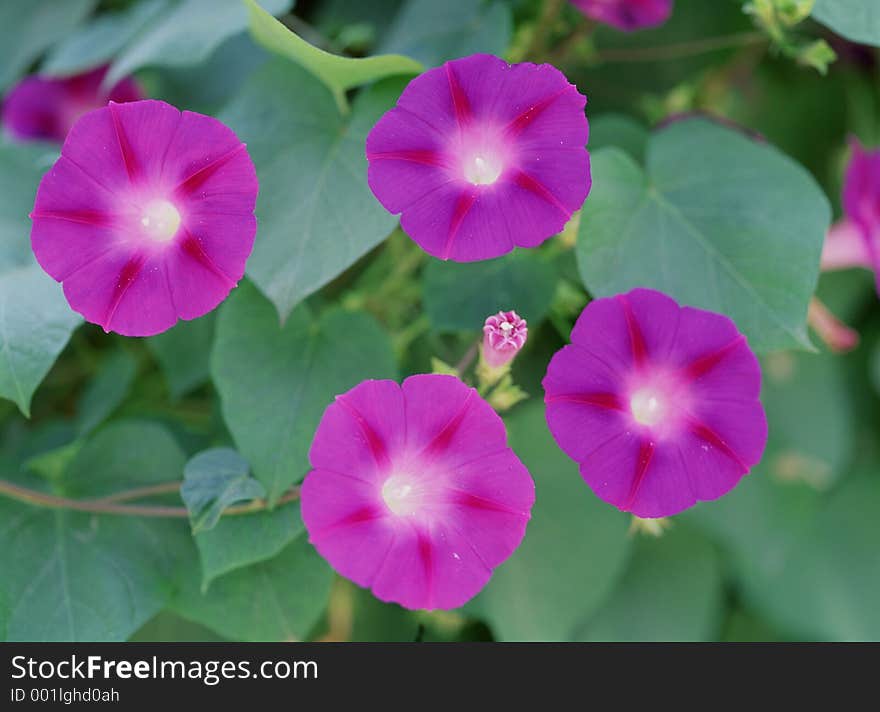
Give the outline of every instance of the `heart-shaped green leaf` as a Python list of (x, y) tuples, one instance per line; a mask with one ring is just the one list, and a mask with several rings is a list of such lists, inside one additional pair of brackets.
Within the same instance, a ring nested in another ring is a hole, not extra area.
[(812, 13), (813, 18), (832, 29), (838, 34), (852, 41), (870, 45), (880, 46), (880, 4), (873, 0), (816, 0)]
[(807, 306), (817, 283), (822, 244), (830, 222), (830, 205), (813, 178), (801, 167), (769, 145), (760, 143), (737, 131), (703, 119), (680, 120), (651, 137), (647, 149), (646, 166), (643, 170), (631, 157), (617, 149), (604, 149), (593, 156), (593, 189), (582, 212), (577, 251), (579, 270), (588, 289), (597, 297), (613, 295), (639, 286), (661, 290), (680, 302), (731, 316), (757, 352), (790, 347), (811, 348), (806, 329)]
[(359, 94), (350, 116), (342, 117), (330, 93), (320, 82), (300, 68), (283, 59), (273, 60), (255, 74), (220, 117), (247, 143), (261, 184), (256, 213), (260, 225), (253, 253), (248, 262), (248, 274), (276, 306), (283, 320), (297, 303), (341, 273), (388, 236), (398, 220), (379, 204), (366, 183), (365, 137), (379, 116), (393, 105), (401, 88), (399, 82), (381, 83)]
[(251, 464), (255, 476), (265, 485), (270, 502), (274, 503), (289, 486), (303, 477), (309, 469), (308, 450), (324, 409), (339, 395), (367, 378), (395, 378), (396, 370), (390, 341), (377, 322), (365, 314), (332, 310), (315, 319), (304, 305), (294, 311), (282, 328), (270, 303), (250, 283), (244, 283), (221, 309), (212, 359), (212, 372), (222, 400), (223, 414), (240, 451)]

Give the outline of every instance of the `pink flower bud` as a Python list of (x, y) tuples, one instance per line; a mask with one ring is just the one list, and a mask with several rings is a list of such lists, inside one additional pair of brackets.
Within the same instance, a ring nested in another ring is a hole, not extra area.
[(832, 350), (839, 353), (845, 353), (852, 350), (858, 346), (860, 339), (859, 333), (849, 327), (837, 318), (820, 299), (814, 297), (809, 304), (808, 315), (808, 322), (827, 346)]
[(484, 335), (482, 346), (482, 358), (485, 364), (492, 368), (497, 368), (505, 365), (510, 362), (526, 342), (528, 333), (527, 322), (516, 314), (515, 310), (510, 312), (500, 312), (487, 318), (483, 327)]

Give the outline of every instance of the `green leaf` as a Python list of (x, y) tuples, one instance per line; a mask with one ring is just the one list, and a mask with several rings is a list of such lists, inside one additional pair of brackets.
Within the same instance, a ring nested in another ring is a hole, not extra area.
[(187, 620), (167, 611), (163, 611), (149, 621), (130, 638), (129, 642), (223, 642), (227, 640), (205, 627)]
[(308, 451), (321, 415), (334, 398), (367, 378), (395, 378), (396, 372), (393, 351), (388, 337), (374, 319), (365, 314), (332, 310), (315, 319), (304, 305), (294, 311), (284, 326), (280, 327), (272, 305), (249, 283), (244, 283), (221, 308), (212, 358), (212, 373), (222, 401), (223, 414), (240, 452), (251, 464), (255, 475), (266, 487), (270, 502), (274, 502), (292, 484), (302, 478), (309, 468)]
[(207, 382), (210, 377), (209, 355), (214, 336), (215, 320), (214, 311), (194, 321), (182, 321), (164, 333), (146, 339), (147, 345), (158, 361), (167, 382), (172, 398), (176, 400)]
[[(152, 70), (146, 79), (151, 98), (162, 99), (180, 108), (212, 114), (232, 97), (248, 75), (270, 55), (255, 44), (247, 31), (247, 15), (237, 0), (224, 0), (220, 5), (229, 22), (225, 28), (199, 20), (200, 44), (170, 56), (158, 53), (146, 62)], [(186, 4), (176, 0), (144, 0), (121, 10), (97, 15), (55, 46), (41, 65), (40, 73), (53, 76), (68, 76), (110, 63), (117, 54), (131, 51), (144, 41), (175, 42), (176, 27), (167, 27), (167, 19), (175, 13), (188, 15)], [(289, 0), (273, 3), (274, 9), (281, 11), (292, 4)], [(156, 48), (148, 48), (147, 53), (152, 56)]]
[(811, 348), (805, 325), (808, 302), (816, 286), (821, 249), (830, 220), (830, 205), (810, 174), (772, 147), (752, 140), (739, 133), (701, 118), (676, 122), (650, 138), (644, 172), (630, 157), (618, 149), (604, 149), (593, 155), (593, 189), (582, 212), (577, 252), (579, 269), (588, 289), (599, 298), (641, 287), (659, 289), (682, 303), (730, 315), (757, 352), (790, 347)]
[[(123, 641), (167, 604), (179, 572), (180, 556), (192, 549), (186, 529), (179, 521), (75, 513), (70, 511), (44, 509), (0, 498), (0, 568), (9, 605), (8, 638), (15, 641)], [(130, 487), (159, 482), (175, 476), (167, 470), (183, 468), (183, 455), (165, 430), (155, 424), (129, 423), (102, 430), (82, 450), (67, 474), (65, 493), (81, 497), (98, 497)], [(41, 481), (31, 478), (20, 483), (31, 488), (41, 488)]]
[(10, 612), (7, 634), (9, 641), (123, 641), (166, 605), (176, 576), (176, 551), (189, 545), (178, 522), (147, 522), (141, 519), (77, 514), (66, 511), (42, 510), (0, 499), (0, 534), (4, 542), (0, 561), (10, 593)]
[(387, 77), (399, 75), (412, 75), (420, 73), (424, 68), (418, 61), (399, 55), (382, 55), (365, 58), (351, 58), (334, 55), (311, 45), (274, 18), (254, 0), (243, 0), (249, 11), (251, 32), (256, 40), (270, 51), (295, 62), (319, 79), (332, 94), (340, 111), (346, 111), (345, 91)]
[(57, 157), (57, 148), (39, 144), (0, 144), (0, 274), (14, 268), (28, 266), (34, 263), (30, 242), (31, 223), (28, 213), (33, 205), (37, 186), (44, 171), (48, 169)]
[(256, 209), (261, 231), (248, 265), (248, 274), (276, 306), (283, 320), (297, 303), (327, 283), (387, 237), (397, 221), (373, 196), (366, 182), (367, 164), (364, 147), (366, 136), (380, 115), (394, 104), (401, 86), (396, 82), (377, 85), (359, 93), (350, 117), (343, 119), (327, 89), (305, 71), (279, 58), (258, 71), (220, 117), (245, 141), (256, 166), (261, 188)]
[(181, 487), (181, 496), (189, 511), (193, 534), (212, 529), (217, 523), (223, 511), (228, 507), (238, 502), (253, 500), (265, 496), (265, 489), (259, 481), (250, 476), (248, 463), (234, 450), (227, 448), (216, 448), (199, 453), (189, 460), (184, 469), (184, 481)]
[(877, 593), (880, 588), (880, 563), (876, 546), (880, 540), (877, 513), (880, 508), (880, 481), (874, 471), (867, 476), (850, 478), (822, 508), (784, 562), (766, 584), (764, 592), (767, 610), (783, 629), (797, 631), (807, 638), (846, 641), (876, 641), (880, 635), (880, 610), (877, 605)]
[(334, 591), (333, 598), (334, 604), (340, 597), (351, 610), (351, 630), (347, 640), (354, 642), (412, 642), (416, 640), (419, 630), (419, 623), (416, 614), (396, 604), (385, 603), (376, 598), (371, 591), (359, 587), (344, 579), (338, 579)]
[(129, 352), (121, 348), (117, 348), (106, 357), (94, 379), (89, 383), (79, 400), (77, 407), (77, 426), (80, 435), (86, 435), (91, 432), (116, 410), (128, 394), (137, 372), (137, 361)]
[(8, 597), (1, 586), (0, 589), (0, 642), (5, 642), (7, 638), (8, 621), (11, 613), (9, 608)]
[(206, 60), (194, 65), (160, 68), (151, 72), (151, 95), (181, 108), (213, 116), (237, 96), (242, 87), (254, 72), (274, 57), (254, 42), (247, 30), (226, 39)]
[(32, 456), (22, 463), (22, 471), (36, 474), (47, 480), (55, 482), (59, 481), (82, 447), (84, 442), (78, 438), (65, 444)]
[(27, 424), (23, 419), (15, 418), (13, 422), (17, 422), (20, 428), (13, 427), (8, 431), (7, 436), (10, 440), (3, 449), (4, 454), (12, 457), (15, 463), (12, 469), (16, 471), (24, 471), (28, 469), (27, 462), (30, 459), (68, 445), (76, 439), (76, 427), (70, 420), (58, 417), (42, 420), (38, 423)]
[(162, 15), (168, 13), (172, 6), (169, 0), (144, 0), (119, 11), (99, 14), (67, 35), (51, 49), (40, 68), (40, 73), (51, 76), (68, 76), (87, 71), (95, 67), (108, 63), (143, 31), (160, 19)]
[(880, 482), (873, 471), (867, 475), (846, 478), (830, 498), (822, 498), (807, 486), (796, 484), (779, 484), (764, 476), (750, 475), (735, 491), (718, 502), (699, 505), (691, 516), (707, 529), (716, 533), (731, 552), (739, 585), (751, 606), (782, 631), (807, 640), (876, 640), (880, 634), (880, 613), (876, 605), (877, 591), (880, 587), (880, 567), (877, 556), (878, 526), (876, 514), (880, 505)]
[(556, 273), (552, 265), (533, 252), (519, 251), (495, 260), (467, 263), (445, 262), (433, 259), (426, 267), (424, 279), (424, 307), (435, 328), (441, 330), (461, 330), (480, 331), (487, 316), (500, 311), (514, 310), (531, 324), (536, 326), (549, 310), (555, 293)]
[[(68, 306), (59, 286), (36, 265), (30, 247), (30, 222), (28, 215), (41, 175), (57, 156), (56, 149), (43, 145), (0, 145), (0, 397), (13, 400), (25, 416), (29, 415), (31, 398), (81, 319)], [(0, 24), (4, 10), (0, 8)]]
[(509, 47), (513, 31), (513, 21), (511, 9), (507, 4), (498, 0), (487, 2), (480, 0), (459, 0), (454, 3), (439, 3), (434, 0), (408, 0), (395, 18), (380, 48), (382, 52), (397, 53), (411, 57), (428, 66), (440, 65), (445, 61), (478, 53), (503, 55)]
[(821, 497), (815, 489), (804, 483), (782, 483), (761, 468), (744, 477), (734, 490), (718, 500), (700, 503), (674, 520), (697, 524), (719, 542), (726, 553), (735, 579), (745, 600), (758, 611), (765, 610), (767, 597), (771, 595), (772, 581), (780, 567), (809, 527), (821, 504)]
[(16, 269), (0, 274), (0, 396), (14, 401), (24, 415), (29, 417), (31, 400), (34, 392), (47, 373), (66, 344), (75, 328), (82, 322), (81, 318), (70, 309), (63, 295), (61, 287), (35, 265)]
[(843, 37), (852, 41), (876, 46), (880, 46), (880, 5), (874, 0), (816, 0), (812, 13), (813, 18), (830, 28)]
[(768, 446), (761, 467), (780, 479), (803, 481), (818, 489), (826, 489), (845, 473), (853, 458), (857, 426), (852, 399), (848, 388), (844, 361), (839, 355), (784, 352), (768, 355), (763, 361), (764, 384), (762, 398), (770, 425)]
[(722, 609), (722, 581), (720, 561), (712, 545), (691, 528), (676, 523), (660, 537), (639, 536), (634, 543), (632, 559), (618, 586), (579, 633), (578, 639), (588, 641), (636, 642), (661, 641), (707, 641), (717, 638)]
[(270, 559), (279, 554), (292, 540), (304, 531), (298, 503), (288, 503), (273, 510), (240, 516), (221, 517), (214, 528), (195, 534), (195, 541), (200, 555), (202, 575), (201, 590), (206, 591), (214, 579), (237, 569)]
[(578, 473), (578, 467), (559, 450), (547, 428), (542, 404), (529, 404), (519, 408), (506, 418), (512, 447), (528, 468), (536, 484), (537, 498), (524, 540), (515, 553), (496, 570), (488, 585), (470, 606), (470, 610), (488, 621), (499, 641), (551, 641), (572, 639), (579, 625), (598, 609), (613, 589), (626, 564), (630, 543), (627, 533), (630, 518), (595, 497)]
[(733, 610), (725, 624), (723, 633), (720, 639), (723, 642), (785, 642), (785, 638), (764, 621), (748, 611)]
[[(104, 81), (108, 86), (143, 67), (194, 65), (208, 58), (223, 41), (248, 27), (247, 13), (240, 0), (169, 0), (163, 8), (149, 17), (144, 26), (121, 51), (113, 63)], [(282, 14), (288, 11), (293, 4), (291, 0), (263, 0), (268, 11), (274, 14)], [(275, 21), (267, 12), (266, 16)]]
[(4, 90), (47, 48), (65, 36), (86, 17), (96, 4), (96, 0), (29, 0), (25, 2), (0, 2), (0, 93)]
[(332, 579), (331, 570), (302, 534), (286, 547), (280, 555), (267, 562), (241, 569), (215, 580), (206, 594), (201, 593), (198, 578), (192, 570), (172, 603), (172, 609), (183, 617), (201, 624), (226, 637), (246, 641), (292, 641), (304, 639), (315, 625), (326, 607)]
[(395, 15), (406, 0), (372, 0), (368, 3), (358, 0), (324, 0), (315, 9), (313, 18), (315, 27), (325, 34), (332, 34), (340, 28), (349, 25), (387, 25), (389, 16)]
[(608, 147), (615, 147), (627, 152), (631, 158), (640, 163), (644, 161), (650, 134), (649, 130), (640, 122), (628, 116), (622, 114), (608, 113), (590, 119), (589, 128), (590, 132), (589, 141), (589, 148), (591, 152)]
[(124, 489), (176, 481), (182, 477), (185, 463), (184, 453), (171, 434), (161, 424), (145, 421), (127, 420), (112, 423), (101, 429), (81, 448), (65, 473), (61, 483), (65, 495), (75, 497), (111, 495)]

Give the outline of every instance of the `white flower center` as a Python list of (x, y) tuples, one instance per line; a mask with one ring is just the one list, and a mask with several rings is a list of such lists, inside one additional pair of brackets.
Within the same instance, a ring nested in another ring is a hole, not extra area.
[(158, 199), (148, 203), (143, 212), (140, 222), (147, 234), (155, 240), (161, 242), (170, 241), (178, 231), (181, 221), (180, 213), (172, 203), (163, 199)]
[(664, 405), (660, 396), (656, 391), (650, 388), (644, 388), (635, 392), (630, 399), (630, 409), (635, 420), (639, 423), (646, 426), (655, 426), (663, 419), (665, 412)]
[(492, 185), (499, 177), (503, 169), (501, 162), (497, 157), (487, 154), (477, 154), (466, 162), (464, 170), (465, 178), (471, 183), (475, 185)]
[(381, 494), (386, 505), (396, 516), (407, 516), (413, 514), (419, 509), (420, 499), (411, 478), (405, 475), (395, 474), (386, 480), (382, 487)]

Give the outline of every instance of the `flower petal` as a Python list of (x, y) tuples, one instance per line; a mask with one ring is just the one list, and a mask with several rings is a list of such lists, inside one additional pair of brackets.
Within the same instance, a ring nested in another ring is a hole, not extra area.
[(412, 80), (395, 107), (379, 120), (367, 139), (370, 187), (382, 205), (392, 213), (401, 213), (401, 226), (425, 251), (439, 258), (465, 262), (498, 257), (517, 246), (534, 247), (561, 231), (573, 213), (581, 207), (590, 188), (589, 158), (585, 147), (589, 129), (583, 110), (586, 101), (556, 68), (549, 65), (511, 64), (491, 55), (472, 55), (437, 67)]
[(405, 407), (407, 449), (412, 453), (441, 461), (444, 467), (452, 468), (506, 448), (506, 433), (503, 422), (491, 407), (470, 388), (453, 376), (416, 375), (406, 379), (402, 385)]
[(317, 469), (310, 472), (303, 482), (301, 496), (301, 513), (311, 541), (322, 556), (332, 562), (337, 572), (363, 586), (370, 586), (378, 573), (395, 537), (395, 532), (387, 518), (388, 512), (377, 502), (375, 485), (328, 470)]
[(551, 360), (544, 382), (548, 426), (561, 449), (580, 464), (581, 475), (600, 498), (639, 517), (672, 516), (700, 500), (716, 498), (730, 489), (762, 456), (767, 439), (767, 422), (760, 400), (761, 373), (759, 363), (732, 321), (725, 316), (689, 307), (681, 307), (664, 294), (638, 288), (626, 294), (595, 300), (584, 309), (572, 332), (572, 345), (562, 348)]
[(87, 114), (70, 130), (59, 160), (44, 177), (39, 187), (33, 212), (32, 245), (38, 261), (51, 276), (64, 283), (64, 291), (72, 308), (106, 329), (132, 336), (150, 336), (171, 327), (179, 319), (194, 319), (216, 307), (243, 276), (257, 227), (253, 213), (258, 186), (254, 167), (244, 147), (227, 127), (210, 117), (184, 112), (157, 100), (110, 105)]
[(548, 425), (561, 449), (574, 460), (582, 463), (598, 448), (629, 427), (630, 420), (627, 403), (618, 395), (620, 388), (616, 374), (588, 351), (577, 345), (569, 345), (557, 352), (550, 363), (543, 384), (545, 392), (546, 414)]
[(380, 474), (387, 474), (392, 458), (402, 451), (406, 433), (403, 392), (398, 384), (392, 381), (364, 381), (346, 394), (337, 397), (336, 402), (328, 406), (321, 420), (310, 450), (309, 458), (313, 467), (333, 470), (375, 482)]

